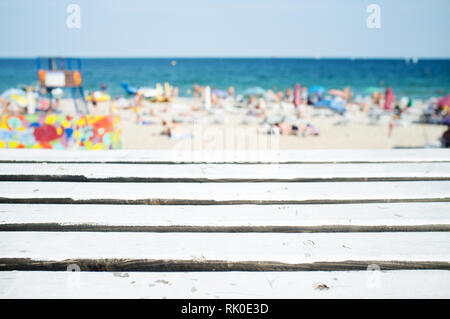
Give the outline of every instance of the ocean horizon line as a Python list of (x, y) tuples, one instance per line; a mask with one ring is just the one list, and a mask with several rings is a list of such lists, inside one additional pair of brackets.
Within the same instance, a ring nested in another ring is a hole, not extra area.
[(377, 60), (386, 61), (388, 60), (393, 61), (412, 60), (416, 59), (419, 61), (423, 60), (430, 61), (445, 61), (450, 60), (450, 57), (417, 57), (413, 56), (403, 57), (357, 57), (359, 56), (351, 57), (339, 57), (325, 56), (317, 57), (307, 56), (303, 57), (287, 56), (225, 56), (222, 57), (218, 56), (75, 56), (67, 55), (69, 56), (59, 55), (40, 55), (36, 56), (28, 56), (24, 57), (20, 56), (0, 56), (0, 60), (29, 60), (39, 58), (65, 58), (88, 59), (142, 59), (193, 59), (191, 60), (200, 59), (209, 59), (213, 60), (226, 59), (239, 59), (243, 60), (247, 59), (252, 60), (260, 59), (301, 60)]

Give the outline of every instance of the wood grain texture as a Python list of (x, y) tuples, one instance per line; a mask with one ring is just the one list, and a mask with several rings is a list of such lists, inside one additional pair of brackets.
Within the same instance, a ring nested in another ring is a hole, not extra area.
[(303, 205), (217, 205), (213, 207), (197, 205), (154, 206), (136, 205), (115, 205), (21, 204), (0, 204), (0, 231), (90, 231), (167, 232), (345, 232), (428, 231), (450, 231), (450, 202), (441, 203), (403, 203)]
[(450, 272), (435, 270), (415, 270), (387, 271), (301, 272), (223, 272), (219, 273), (207, 272), (173, 273), (137, 272), (44, 272), (38, 271), (32, 272), (14, 271), (0, 272), (0, 298), (172, 298), (193, 299), (244, 298), (248, 299), (342, 298), (450, 298)]
[(378, 163), (368, 164), (170, 164), (141, 164), (137, 165), (123, 164), (58, 164), (54, 163), (18, 164), (12, 163), (8, 164), (0, 163), (0, 181), (56, 181), (89, 182), (329, 182), (352, 181), (409, 181), (450, 180), (450, 162), (448, 163), (392, 163), (382, 164)]
[(408, 149), (386, 150), (307, 150), (241, 151), (191, 151), (169, 150), (127, 150), (97, 151), (69, 150), (63, 151), (39, 149), (28, 150), (24, 149), (10, 149), (8, 150), (0, 150), (0, 162), (8, 163), (15, 162), (25, 163), (29, 162), (80, 163), (84, 162), (93, 163), (220, 163), (374, 163), (379, 162), (383, 163), (396, 162), (408, 163), (415, 162), (450, 162), (450, 149)]
[(77, 263), (84, 270), (131, 270), (150, 271), (239, 270), (342, 270), (363, 269), (370, 264), (379, 264), (385, 269), (450, 269), (449, 234), (440, 232), (419, 233), (313, 233), (309, 234), (249, 233), (137, 233), (69, 232), (61, 233), (49, 232), (0, 232), (0, 270), (46, 269), (55, 270), (64, 270), (68, 264)]
[(450, 201), (450, 181), (435, 181), (423, 182), (416, 181), (412, 182), (356, 182), (334, 183), (91, 183), (57, 182), (53, 183), (43, 182), (0, 182), (0, 203), (55, 203), (62, 204), (66, 203), (115, 204), (139, 204), (152, 205), (171, 204), (182, 205), (195, 204), (199, 205), (228, 204), (289, 204), (340, 203), (399, 202)]
[[(252, 151), (102, 151), (0, 150), (0, 298), (346, 298), (449, 298), (450, 277), (450, 149), (405, 149), (401, 150), (301, 150), (268, 152)], [(73, 273), (65, 270), (76, 265), (82, 272)]]

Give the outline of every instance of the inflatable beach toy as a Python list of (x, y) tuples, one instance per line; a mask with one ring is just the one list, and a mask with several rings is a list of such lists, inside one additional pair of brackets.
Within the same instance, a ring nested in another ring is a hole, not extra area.
[(154, 88), (144, 87), (138, 89), (138, 92), (144, 96), (144, 98), (152, 98), (157, 96), (158, 95), (158, 91)]
[(87, 101), (92, 101), (92, 96), (94, 96), (95, 100), (98, 102), (103, 102), (110, 101), (111, 98), (110, 95), (104, 93), (99, 91), (96, 91), (91, 94), (87, 96)]
[(171, 94), (171, 88), (168, 82), (165, 82), (164, 87), (165, 94), (167, 97), (171, 96), (172, 92)]
[(120, 84), (125, 90), (128, 94), (133, 95), (137, 93), (138, 89), (139, 88), (129, 86), (129, 84), (124, 82)]
[(171, 100), (171, 89), (169, 83), (166, 82), (164, 85), (164, 90), (160, 83), (156, 83), (156, 88), (150, 87), (142, 87), (138, 88), (129, 86), (128, 84), (123, 82), (121, 85), (129, 95), (134, 95), (137, 93), (141, 94), (144, 98), (149, 99), (154, 102), (166, 102)]
[(158, 91), (159, 92), (157, 88), (147, 87), (139, 87), (141, 88), (133, 87), (129, 86), (128, 83), (124, 83), (124, 81), (121, 85), (129, 95), (134, 95), (139, 92), (141, 94), (145, 97), (143, 98), (153, 98), (159, 95)]
[[(163, 89), (163, 88), (160, 83), (157, 83), (156, 86), (156, 96), (155, 96), (150, 100), (153, 102), (166, 102), (170, 101), (170, 97), (165, 95)], [(166, 83), (167, 85), (169, 84), (167, 83)]]

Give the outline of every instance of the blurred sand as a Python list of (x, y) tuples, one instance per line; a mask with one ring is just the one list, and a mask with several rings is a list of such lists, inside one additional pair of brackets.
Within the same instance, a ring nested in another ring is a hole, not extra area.
[[(411, 123), (400, 123), (394, 128), (392, 138), (388, 138), (389, 123), (380, 123), (372, 126), (368, 123), (366, 114), (358, 111), (351, 112), (351, 122), (343, 125), (337, 124), (343, 117), (324, 110), (318, 110), (308, 107), (306, 122), (314, 125), (320, 132), (319, 136), (279, 136), (264, 134), (262, 127), (258, 125), (262, 118), (255, 119), (253, 124), (242, 124), (243, 115), (226, 113), (224, 119), (224, 124), (214, 124), (211, 115), (206, 124), (181, 124), (183, 131), (192, 133), (194, 138), (176, 139), (171, 139), (160, 134), (163, 128), (158, 119), (153, 118), (156, 124), (136, 124), (136, 114), (130, 110), (118, 110), (116, 114), (121, 116), (123, 132), (123, 148), (128, 149), (240, 149), (376, 149), (424, 147), (428, 143), (437, 143), (442, 133), (446, 130), (446, 126)], [(73, 102), (69, 98), (61, 101), (60, 110), (65, 114), (74, 114)], [(108, 102), (103, 102), (95, 109), (90, 106), (92, 114), (110, 114), (110, 106)], [(186, 98), (179, 98), (175, 103), (189, 105), (199, 105), (197, 100)], [(147, 102), (144, 106), (144, 113), (152, 107), (161, 107), (161, 105), (152, 105)], [(418, 114), (420, 110), (414, 110)]]

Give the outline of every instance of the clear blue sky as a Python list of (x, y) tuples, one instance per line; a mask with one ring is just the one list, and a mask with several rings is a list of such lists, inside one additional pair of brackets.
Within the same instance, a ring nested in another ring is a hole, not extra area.
[[(40, 55), (51, 55), (93, 57), (245, 57), (400, 57), (439, 57), (450, 58), (450, 0), (442, 0), (248, 0), (40, 0), (12, 0), (0, 2), (0, 57), (34, 57)], [(368, 29), (366, 25), (366, 6), (372, 2), (381, 6), (381, 29)], [(71, 2), (81, 6), (81, 29), (69, 29), (66, 25), (67, 14), (66, 9)]]

